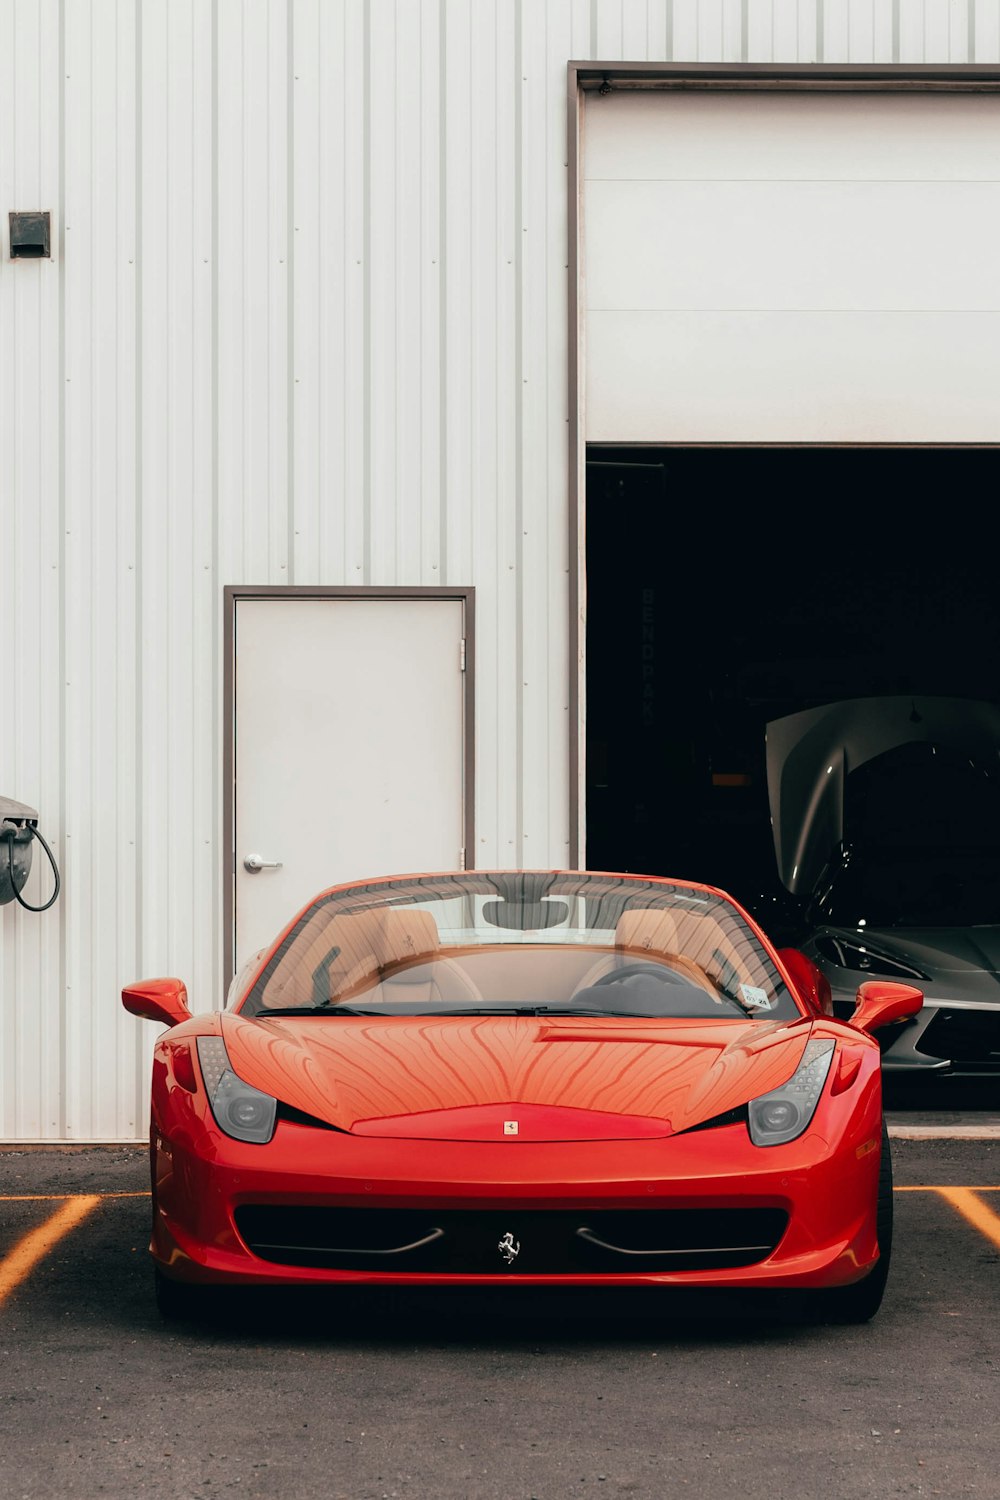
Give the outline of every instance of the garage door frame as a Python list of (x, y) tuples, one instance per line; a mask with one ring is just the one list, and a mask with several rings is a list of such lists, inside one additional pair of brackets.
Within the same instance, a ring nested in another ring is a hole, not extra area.
[(475, 587), (455, 587), (260, 585), (229, 585), (224, 588), (223, 777), (223, 948), (224, 986), (228, 986), (234, 972), (236, 897), (236, 616), (238, 603), (250, 600), (409, 600), (420, 601), (441, 600), (461, 602), (464, 613), (464, 692), (463, 751), (464, 845), (467, 863), (471, 868), (475, 847)]
[[(567, 149), (569, 220), (568, 270), (568, 421), (570, 626), (569, 630), (570, 786), (570, 860), (578, 867), (585, 844), (586, 639), (585, 520), (586, 430), (585, 425), (585, 363), (583, 343), (582, 252), (582, 126), (584, 94), (613, 90), (874, 92), (1000, 92), (1000, 67), (968, 64), (938, 65), (715, 64), (573, 61), (567, 64)], [(620, 443), (616, 447), (804, 447), (951, 447), (955, 444), (675, 443), (663, 442), (649, 445)], [(970, 444), (961, 446), (995, 448), (996, 444)]]

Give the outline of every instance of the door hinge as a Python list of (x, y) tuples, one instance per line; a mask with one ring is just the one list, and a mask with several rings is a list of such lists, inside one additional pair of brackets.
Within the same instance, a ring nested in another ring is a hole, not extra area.
[(466, 672), (466, 639), (462, 638), (460, 641), (460, 672)]
[(458, 869), (464, 871), (466, 868), (466, 851), (464, 847), (459, 850), (458, 863)]

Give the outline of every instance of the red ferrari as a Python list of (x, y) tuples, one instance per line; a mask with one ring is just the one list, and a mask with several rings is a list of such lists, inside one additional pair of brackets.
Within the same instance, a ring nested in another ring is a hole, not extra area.
[(891, 982), (862, 983), (851, 1021), (834, 1019), (820, 972), (799, 953), (776, 949), (743, 910), (720, 890), (680, 881), (590, 872), (471, 872), (388, 878), (332, 888), (317, 896), (235, 982), (224, 1011), (191, 1016), (182, 982), (159, 978), (123, 990), (126, 1010), (169, 1026), (155, 1048), (151, 1099), (152, 1253), (158, 1302), (164, 1316), (190, 1316), (207, 1285), (387, 1284), (762, 1288), (806, 1290), (825, 1320), (866, 1321), (880, 1306), (889, 1265), (892, 1218), (891, 1164), (882, 1110), (879, 1046), (870, 1033), (920, 1010), (920, 991)]

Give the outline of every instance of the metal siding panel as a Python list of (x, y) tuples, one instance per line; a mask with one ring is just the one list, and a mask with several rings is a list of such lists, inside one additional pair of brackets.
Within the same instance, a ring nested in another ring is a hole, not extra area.
[(975, 40), (975, 62), (980, 63), (988, 63), (1000, 61), (1000, 3), (996, 0), (976, 0), (973, 21)]
[(928, 61), (948, 61), (945, 57), (928, 57), (925, 53), (925, 8), (932, 0), (898, 0), (898, 32), (899, 62), (919, 64)]
[(96, 1077), (106, 1084), (94, 1093), (89, 1118), (80, 1117), (76, 1126), (82, 1138), (110, 1138), (141, 1133), (143, 1119), (136, 1113), (138, 1061), (135, 1025), (116, 1002), (121, 984), (135, 972), (135, 774), (136, 509), (135, 504), (136, 157), (135, 8), (105, 0), (93, 13), (93, 216), (97, 242), (103, 252), (92, 261), (92, 295), (97, 333), (93, 354), (92, 583), (93, 599), (91, 689), (93, 739), (91, 744), (89, 882), (94, 891), (92, 967), (74, 1003), (90, 1011)]
[[(139, 892), (142, 970), (147, 974), (179, 972), (206, 1009), (214, 997), (203, 988), (211, 960), (214, 905), (205, 877), (205, 838), (215, 848), (210, 788), (213, 784), (211, 713), (214, 622), (211, 618), (212, 561), (211, 526), (212, 450), (206, 419), (211, 423), (211, 180), (198, 158), (212, 146), (210, 78), (199, 62), (212, 43), (195, 4), (164, 0), (142, 7), (139, 89), (141, 103), (140, 200), (140, 669), (141, 818)], [(141, 1027), (147, 1049), (154, 1028)]]
[[(480, 800), (476, 818), (477, 848), (466, 855), (470, 865), (511, 864), (518, 810), (517, 663), (518, 640), (516, 538), (518, 503), (517, 459), (520, 403), (517, 316), (517, 289), (521, 266), (520, 163), (515, 156), (524, 80), (515, 7), (497, 10), (495, 30), (481, 36), (474, 50), (471, 93), (475, 103), (471, 215), (473, 243), (471, 282), (473, 314), (473, 362), (476, 384), (472, 415), (472, 496), (476, 511), (476, 579), (481, 581), (477, 603), (477, 669), (481, 686), (477, 711), (477, 780), (493, 792)], [(505, 845), (500, 844), (500, 828), (507, 830)]]
[[(16, 649), (6, 651), (0, 666), (0, 690), (6, 711), (0, 741), (0, 792), (39, 808), (41, 826), (60, 861), (62, 821), (59, 524), (59, 267), (58, 116), (47, 103), (58, 90), (58, 7), (52, 2), (28, 8), (5, 3), (0, 8), (0, 181), (4, 210), (0, 233), (0, 323), (4, 350), (0, 379), (0, 450), (5, 456), (0, 479), (0, 546), (9, 585), (0, 595), (0, 630)], [(57, 911), (34, 916), (13, 903), (0, 910), (0, 1133), (21, 1137), (55, 1136), (60, 1132), (61, 930)], [(48, 209), (52, 212), (53, 259), (14, 263), (7, 258), (7, 209)], [(38, 845), (24, 898), (36, 905), (48, 899), (52, 886), (48, 863)]]
[(746, 45), (747, 41), (744, 22), (746, 7), (743, 0), (721, 0), (722, 61), (735, 62), (745, 61), (747, 57)]
[(294, 579), (297, 583), (358, 584), (364, 581), (366, 520), (365, 337), (366, 236), (365, 193), (366, 90), (364, 8), (357, 1), (339, 8), (311, 0), (293, 10), (294, 355)]
[(367, 454), (369, 481), (370, 582), (393, 585), (398, 579), (395, 534), (400, 411), (397, 372), (397, 319), (402, 307), (400, 283), (403, 269), (397, 258), (397, 225), (401, 216), (403, 180), (396, 139), (397, 77), (396, 39), (401, 26), (394, 0), (370, 8), (368, 56), (368, 148), (367, 177), (369, 273), (366, 298), (367, 332), (369, 340)]
[[(637, 60), (646, 60), (651, 58), (648, 8), (646, 0), (621, 0), (621, 56)], [(551, 16), (553, 9), (551, 1), (547, 7), (537, 7), (544, 12), (540, 22), (544, 27), (547, 17)]]
[(751, 62), (811, 62), (817, 59), (817, 8), (823, 0), (747, 0), (745, 9), (747, 34), (745, 59)]
[(526, 4), (522, 13), (523, 82), (522, 89), (522, 296), (520, 309), (523, 401), (518, 547), (521, 590), (519, 676), (521, 719), (521, 818), (514, 864), (544, 863), (548, 853), (547, 783), (547, 701), (549, 665), (551, 657), (546, 603), (549, 563), (546, 549), (548, 492), (547, 329), (549, 283), (547, 272), (548, 176), (546, 99), (549, 82), (544, 8)]
[(291, 186), (288, 175), (288, 12), (284, 0), (269, 0), (264, 4), (219, 0), (219, 58), (240, 59), (241, 67), (218, 67), (219, 116), (218, 233), (219, 275), (219, 482), (224, 542), (223, 561), (226, 581), (287, 582), (289, 514), (288, 476), (289, 334), (288, 311), (288, 227)]
[[(325, 424), (321, 406), (321, 359), (328, 308), (325, 287), (343, 282), (343, 234), (331, 234), (328, 208), (341, 203), (340, 194), (317, 192), (318, 183), (326, 180), (324, 143), (329, 133), (320, 84), (322, 16), (320, 0), (299, 0), (292, 12), (292, 241), (292, 282), (291, 335), (294, 354), (292, 432), (294, 507), (292, 550), (289, 560), (289, 583), (314, 585), (321, 580), (320, 535), (322, 505), (322, 434)], [(331, 412), (327, 420), (336, 421), (340, 414)]]
[[(0, 360), (0, 451), (10, 456), (7, 466), (0, 467), (0, 549), (12, 568), (15, 587), (0, 591), (0, 629), (5, 640), (13, 640), (15, 620), (26, 617), (19, 613), (20, 539), (21, 524), (19, 497), (32, 483), (31, 465), (22, 457), (19, 445), (21, 411), (40, 425), (31, 373), (21, 387), (29, 400), (15, 413), (15, 383), (10, 359)], [(36, 975), (38, 954), (20, 951), (19, 936), (22, 926), (19, 913), (9, 903), (0, 912), (0, 1128), (6, 1137), (16, 1132), (19, 1081), (23, 1076), (16, 1059), (19, 984)], [(22, 776), (17, 754), (21, 743), (28, 745), (37, 740), (38, 724), (26, 722), (27, 704), (17, 696), (18, 653), (0, 653), (0, 695), (16, 709), (0, 717), (0, 769), (5, 795), (12, 795)], [(16, 66), (15, 0), (2, 0), (0, 7), (0, 142), (12, 140), (20, 103), (14, 87), (21, 72)], [(0, 333), (16, 352), (14, 281), (7, 257), (7, 223), (0, 217)], [(15, 202), (14, 155), (0, 149), (0, 194), (4, 202)], [(41, 1083), (32, 1070), (31, 1080), (37, 1092)], [(24, 661), (28, 670), (36, 666), (37, 658)], [(24, 562), (31, 559), (30, 543)], [(27, 40), (27, 27), (20, 33)], [(16, 800), (26, 800), (26, 791)]]
[(699, 0), (673, 0), (673, 56), (676, 61), (697, 61), (702, 60), (699, 53)]
[(951, 62), (957, 60), (951, 56), (950, 0), (923, 0), (923, 47), (925, 58)]
[(1000, 61), (1000, 3), (996, 0), (973, 0), (973, 7), (971, 13), (974, 44), (974, 56), (972, 60), (979, 64), (995, 63)]
[(724, 60), (724, 36), (722, 0), (699, 0), (697, 23), (697, 42), (699, 59), (714, 57)]
[(91, 577), (95, 511), (94, 472), (94, 422), (104, 393), (97, 389), (92, 357), (99, 349), (100, 332), (110, 309), (95, 302), (93, 271), (95, 233), (92, 165), (106, 145), (95, 130), (94, 17), (90, 3), (70, 7), (66, 15), (64, 295), (65, 425), (65, 715), (66, 845), (61, 915), (66, 933), (65, 1127), (68, 1138), (91, 1138), (93, 1114), (101, 1103), (98, 1082), (104, 1072), (100, 1028), (92, 1001), (94, 931), (102, 907), (92, 874), (104, 844), (97, 827), (102, 815), (93, 798), (93, 720), (95, 597)]
[[(623, 58), (623, 33), (622, 0), (596, 0), (592, 12), (594, 18), (593, 57), (602, 60), (618, 60)], [(522, 0), (516, 0), (520, 6)], [(675, 7), (678, 0), (674, 0)]]
[(823, 58), (826, 62), (850, 60), (850, 31), (849, 27), (850, 11), (848, 0), (824, 0), (821, 20), (823, 32)]
[(948, 20), (950, 61), (957, 63), (966, 63), (974, 61), (970, 44), (970, 33), (971, 29), (970, 12), (974, 13), (975, 0), (949, 0)]
[[(443, 238), (442, 233), (443, 190), (441, 168), (443, 137), (441, 89), (442, 67), (442, 13), (438, 0), (420, 0), (421, 22), (419, 44), (420, 71), (419, 126), (419, 232), (410, 237), (419, 247), (420, 281), (415, 293), (419, 300), (419, 386), (417, 397), (420, 419), (416, 450), (420, 462), (412, 465), (408, 454), (405, 465), (411, 478), (412, 494), (408, 503), (420, 508), (420, 577), (425, 583), (436, 585), (441, 581), (442, 531), (442, 377), (443, 370), (442, 289)], [(503, 152), (503, 137), (498, 129), (497, 142), (498, 157)]]
[[(566, 196), (566, 127), (563, 91), (559, 83), (567, 55), (572, 55), (572, 14), (569, 4), (550, 5), (547, 30), (546, 149), (547, 166), (546, 245), (547, 298), (546, 303), (546, 514), (536, 528), (545, 538), (546, 629), (545, 634), (546, 692), (542, 708), (546, 718), (544, 798), (538, 806), (539, 836), (532, 846), (533, 856), (543, 863), (567, 864), (570, 850), (569, 765), (569, 680), (570, 622), (569, 479), (566, 437), (569, 420), (568, 393), (563, 353), (568, 343), (568, 306), (566, 293), (569, 205)], [(650, 30), (650, 56), (662, 56), (662, 45)]]
[(474, 104), (470, 84), (473, 51), (472, 10), (465, 0), (444, 0), (447, 25), (445, 39), (445, 75), (442, 81), (444, 150), (445, 260), (444, 294), (445, 383), (444, 396), (445, 449), (444, 453), (445, 559), (443, 583), (465, 584), (473, 575), (473, 523), (471, 442), (474, 387), (472, 305), (472, 228), (469, 211), (473, 188), (471, 147)]
[[(344, 583), (354, 584), (371, 583), (367, 547), (370, 500), (368, 461), (368, 376), (370, 351), (366, 296), (370, 242), (367, 208), (368, 81), (365, 67), (366, 29), (364, 0), (349, 0), (345, 6), (339, 52), (324, 52), (324, 89), (343, 97), (343, 169), (347, 273), (340, 291), (343, 301), (343, 355), (336, 377), (343, 416), (341, 454), (331, 453), (339, 471), (339, 483), (327, 492), (333, 505), (338, 491), (342, 495), (343, 557)], [(331, 39), (336, 43), (337, 31), (331, 27)]]

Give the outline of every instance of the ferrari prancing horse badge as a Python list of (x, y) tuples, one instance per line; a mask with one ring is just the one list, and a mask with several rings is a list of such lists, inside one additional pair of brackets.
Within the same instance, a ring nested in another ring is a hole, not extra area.
[(507, 1231), (498, 1243), (498, 1249), (508, 1265), (511, 1265), (519, 1253), (520, 1249), (520, 1241), (515, 1243), (512, 1232)]

